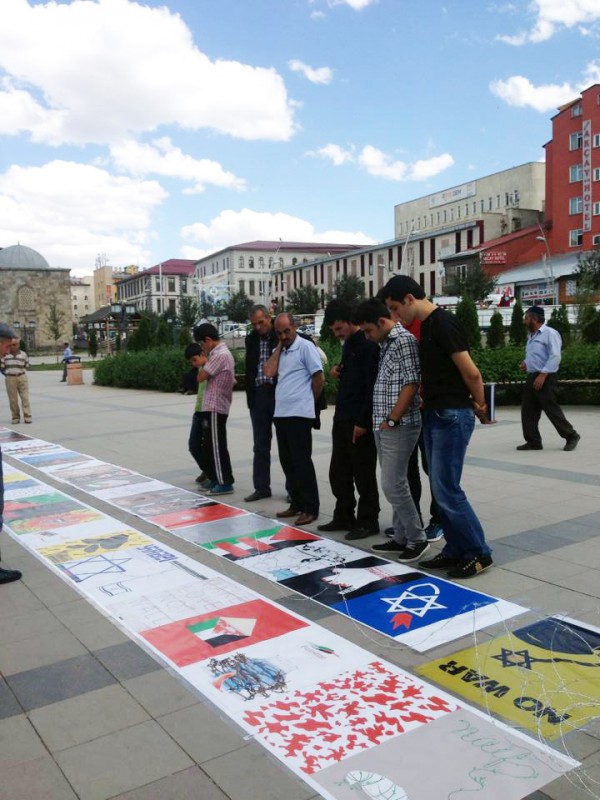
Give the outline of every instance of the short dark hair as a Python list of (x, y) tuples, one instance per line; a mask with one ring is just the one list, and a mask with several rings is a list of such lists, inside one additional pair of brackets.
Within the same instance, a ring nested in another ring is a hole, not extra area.
[(201, 347), (196, 341), (187, 345), (185, 349), (184, 354), (185, 359), (190, 359), (195, 356), (201, 355), (202, 351)]
[(356, 310), (355, 317), (356, 324), (361, 324), (368, 323), (377, 324), (380, 318), (391, 318), (391, 314), (385, 303), (374, 297), (372, 297), (360, 303)]
[(251, 306), (248, 312), (248, 317), (251, 321), (251, 319), (256, 313), (262, 312), (266, 316), (270, 316), (270, 312), (264, 304), (256, 304)]
[(424, 289), (414, 279), (404, 275), (398, 275), (391, 278), (385, 285), (381, 291), (381, 294), (384, 300), (388, 298), (392, 300), (400, 302), (404, 300), (407, 294), (411, 294), (417, 299), (425, 299), (426, 295)]
[(193, 337), (196, 342), (202, 342), (209, 338), (212, 340), (218, 341), (220, 338), (217, 328), (211, 323), (202, 323), (194, 328), (193, 333)]
[(325, 308), (324, 319), (324, 323), (327, 327), (333, 325), (335, 322), (340, 321), (354, 324), (355, 313), (356, 309), (354, 305), (346, 301), (339, 299), (332, 299)]

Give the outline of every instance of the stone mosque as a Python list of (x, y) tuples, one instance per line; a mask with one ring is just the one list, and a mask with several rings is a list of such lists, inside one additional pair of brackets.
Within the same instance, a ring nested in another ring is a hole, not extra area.
[(70, 282), (70, 270), (65, 268), (52, 268), (40, 253), (31, 248), (18, 244), (0, 249), (0, 320), (10, 325), (25, 343), (29, 352), (54, 350), (56, 346), (53, 335), (48, 331), (48, 319), (51, 307), (55, 306), (59, 316), (65, 317), (58, 345), (72, 338), (72, 320)]

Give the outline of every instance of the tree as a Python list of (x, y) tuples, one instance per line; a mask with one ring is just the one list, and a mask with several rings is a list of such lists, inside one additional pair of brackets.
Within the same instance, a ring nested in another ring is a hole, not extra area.
[(199, 318), (205, 319), (211, 316), (216, 316), (216, 309), (214, 300), (206, 291), (202, 290), (200, 295), (199, 310)]
[(505, 343), (505, 334), (503, 318), (502, 314), (496, 310), (492, 315), (489, 328), (487, 334), (487, 346), (492, 349), (503, 347)]
[(485, 300), (489, 294), (494, 291), (497, 281), (497, 277), (490, 277), (485, 271), (481, 264), (471, 266), (467, 271), (464, 277), (456, 275), (450, 278), (446, 287), (446, 290), (449, 295), (454, 295), (462, 298), (468, 297), (475, 302), (479, 302)]
[(94, 359), (96, 358), (98, 350), (98, 338), (95, 329), (91, 327), (88, 337), (87, 344), (88, 352), (91, 358)]
[(476, 306), (474, 301), (468, 296), (464, 296), (457, 306), (456, 311), (456, 316), (463, 328), (467, 337), (468, 344), (470, 348), (478, 348), (481, 344), (481, 336)]
[(557, 330), (561, 335), (563, 346), (567, 346), (570, 342), (571, 336), (571, 327), (569, 322), (567, 309), (565, 304), (563, 304), (558, 308), (553, 309), (551, 316), (547, 324)]
[(51, 303), (48, 308), (48, 312), (44, 321), (46, 333), (52, 338), (56, 346), (59, 340), (63, 338), (66, 325), (66, 314), (58, 309), (56, 303)]
[(343, 274), (334, 281), (331, 294), (327, 294), (326, 301), (328, 302), (333, 299), (339, 299), (351, 303), (356, 303), (365, 298), (365, 284), (358, 276)]
[(179, 320), (182, 327), (191, 330), (200, 318), (200, 304), (193, 298), (187, 296), (183, 296), (180, 298), (179, 309)]
[(144, 313), (141, 318), (137, 329), (129, 336), (128, 343), (128, 350), (133, 351), (141, 351), (149, 349), (152, 345), (154, 332), (152, 322), (148, 314)]
[(178, 344), (181, 349), (185, 349), (188, 344), (192, 343), (192, 335), (188, 327), (182, 327), (179, 332), (178, 339)]
[(523, 321), (524, 314), (522, 306), (518, 299), (515, 303), (513, 308), (509, 330), (509, 339), (510, 343), (516, 346), (521, 346), (525, 344), (527, 333)]
[(582, 341), (591, 344), (597, 344), (600, 340), (600, 312), (592, 305), (588, 305), (583, 308), (580, 320), (580, 332)]
[(586, 290), (596, 292), (600, 291), (600, 249), (597, 248), (585, 255), (578, 254), (578, 264), (574, 272), (579, 290)]
[(320, 293), (318, 289), (311, 285), (306, 285), (293, 290), (289, 293), (286, 305), (287, 310), (293, 313), (298, 313), (313, 314), (319, 309), (321, 304)]
[(227, 317), (232, 321), (242, 323), (248, 320), (249, 311), (254, 302), (246, 295), (245, 290), (241, 290), (230, 296), (229, 300), (224, 303), (224, 310)]
[(155, 347), (169, 347), (172, 343), (172, 336), (171, 331), (167, 322), (163, 317), (158, 322), (155, 333)]

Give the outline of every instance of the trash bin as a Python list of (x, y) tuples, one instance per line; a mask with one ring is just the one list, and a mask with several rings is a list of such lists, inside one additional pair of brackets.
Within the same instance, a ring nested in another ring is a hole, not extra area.
[(76, 362), (67, 364), (67, 385), (79, 385), (83, 384), (83, 371), (82, 366), (80, 362)]

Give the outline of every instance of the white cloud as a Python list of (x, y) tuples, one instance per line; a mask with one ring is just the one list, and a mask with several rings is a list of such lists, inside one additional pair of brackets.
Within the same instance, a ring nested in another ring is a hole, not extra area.
[(168, 195), (156, 181), (113, 176), (98, 167), (57, 160), (38, 167), (12, 166), (0, 176), (0, 216), (2, 223), (4, 245), (20, 242), (41, 252), (52, 266), (71, 268), (80, 274), (89, 273), (99, 252), (106, 252), (114, 264), (140, 263), (147, 259), (152, 213)]
[(410, 166), (409, 179), (417, 181), (426, 180), (436, 175), (446, 169), (454, 165), (454, 159), (450, 154), (446, 153), (439, 156), (424, 160), (418, 160)]
[(174, 146), (168, 137), (163, 137), (148, 144), (141, 144), (131, 139), (110, 147), (111, 157), (119, 168), (136, 176), (152, 174), (167, 176), (193, 182), (193, 188), (183, 190), (187, 194), (203, 192), (208, 185), (241, 190), (247, 188), (244, 180), (225, 170), (218, 162), (207, 159), (196, 159), (182, 152), (180, 148)]
[(181, 231), (182, 238), (198, 243), (197, 246), (189, 245), (184, 248), (183, 252), (195, 254), (187, 257), (200, 257), (199, 253), (206, 254), (233, 244), (257, 240), (279, 240), (313, 242), (323, 242), (349, 244), (371, 244), (373, 240), (361, 232), (354, 232), (334, 230), (317, 231), (309, 221), (280, 212), (259, 212), (245, 208), (240, 211), (224, 210), (207, 224), (199, 222), (184, 227)]
[(345, 149), (336, 144), (330, 143), (316, 151), (308, 151), (305, 155), (322, 157), (331, 161), (336, 166), (340, 166), (345, 163), (354, 161), (353, 151)]
[(192, 130), (208, 128), (242, 139), (289, 140), (295, 129), (293, 115), (295, 104), (288, 98), (284, 82), (278, 72), (233, 61), (211, 60), (195, 46), (190, 31), (179, 15), (165, 7), (151, 8), (129, 0), (75, 0), (68, 4), (52, 2), (31, 5), (25, 0), (2, 0), (2, 25), (0, 29), (0, 66), (8, 76), (0, 89), (1, 129), (6, 135), (29, 131), (33, 140), (56, 145), (113, 142), (169, 124)]
[(287, 62), (291, 71), (300, 73), (311, 82), (317, 84), (330, 84), (334, 76), (332, 70), (328, 67), (313, 68), (298, 59), (293, 59)]
[(328, 4), (331, 6), (346, 5), (355, 10), (359, 11), (371, 5), (375, 4), (379, 0), (328, 0)]
[(510, 106), (522, 108), (531, 108), (540, 112), (545, 113), (577, 98), (581, 91), (600, 79), (600, 63), (592, 62), (585, 69), (584, 76), (579, 83), (573, 84), (566, 82), (559, 84), (543, 84), (536, 86), (527, 77), (516, 75), (504, 80), (495, 80), (490, 83), (490, 91)]
[[(595, 23), (600, 21), (600, 3), (596, 0), (532, 0), (529, 7), (536, 17), (535, 21), (530, 30), (520, 32), (512, 36), (497, 36), (498, 39), (508, 44), (519, 46), (528, 42), (537, 43), (550, 39), (560, 27), (571, 28)], [(582, 29), (583, 34), (588, 32)]]

